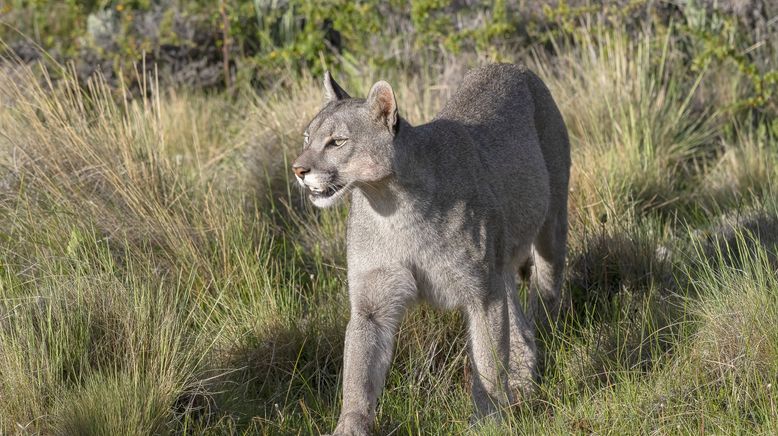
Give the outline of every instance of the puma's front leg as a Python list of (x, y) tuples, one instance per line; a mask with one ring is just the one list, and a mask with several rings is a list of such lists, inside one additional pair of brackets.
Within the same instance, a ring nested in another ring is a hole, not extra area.
[(377, 400), (384, 386), (385, 378), (391, 362), (396, 332), (408, 305), (415, 299), (416, 291), (415, 282), (410, 272), (403, 268), (392, 269), (378, 268), (363, 274), (356, 274), (350, 278), (351, 315), (346, 332), (344, 356), (343, 408), (335, 431), (336, 435), (369, 435), (374, 418)]

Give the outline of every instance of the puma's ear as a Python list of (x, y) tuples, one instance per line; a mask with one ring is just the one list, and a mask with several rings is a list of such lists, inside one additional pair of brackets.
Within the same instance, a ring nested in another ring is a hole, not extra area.
[(346, 91), (342, 89), (332, 77), (329, 71), (325, 71), (324, 78), (325, 104), (333, 101), (342, 100), (350, 97)]
[(372, 86), (367, 99), (367, 104), (375, 118), (382, 121), (390, 131), (394, 132), (398, 121), (397, 105), (395, 95), (390, 84), (384, 81), (379, 81)]

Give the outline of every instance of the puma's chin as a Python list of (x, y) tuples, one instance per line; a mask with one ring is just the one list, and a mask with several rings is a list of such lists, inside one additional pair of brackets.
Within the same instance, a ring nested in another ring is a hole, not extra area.
[(314, 206), (321, 208), (327, 208), (332, 206), (338, 202), (345, 194), (349, 189), (351, 183), (343, 185), (335, 185), (325, 190), (313, 190), (309, 189), (309, 197)]

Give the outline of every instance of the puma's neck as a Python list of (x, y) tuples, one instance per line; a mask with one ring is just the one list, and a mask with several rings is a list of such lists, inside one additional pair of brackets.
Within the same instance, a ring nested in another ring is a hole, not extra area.
[(433, 132), (426, 125), (414, 126), (405, 120), (401, 118), (396, 136), (389, 154), (392, 171), (391, 175), (380, 181), (361, 185), (357, 189), (370, 207), (376, 212), (383, 216), (387, 216), (407, 207), (418, 201), (423, 201), (425, 197), (432, 195), (434, 189), (433, 168), (430, 153), (430, 145), (434, 143)]

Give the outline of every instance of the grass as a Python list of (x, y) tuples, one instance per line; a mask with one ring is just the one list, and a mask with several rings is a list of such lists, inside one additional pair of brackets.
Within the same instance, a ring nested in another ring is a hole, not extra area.
[[(153, 77), (146, 78), (146, 99), (96, 80), (81, 88), (67, 71), (57, 83), (40, 81), (41, 73), (17, 65), (0, 73), (0, 433), (115, 434), (181, 433), (304, 434), (332, 431), (338, 414), (344, 328), (348, 318), (344, 246), (346, 206), (330, 211), (313, 210), (288, 181), (288, 163), (301, 145), (301, 133), (321, 102), (321, 88), (311, 77), (261, 95), (246, 89), (233, 96), (160, 89)], [(377, 427), (381, 434), (504, 433), (776, 433), (778, 425), (774, 395), (778, 365), (776, 250), (778, 242), (775, 142), (758, 124), (731, 117), (727, 111), (738, 92), (715, 93), (725, 71), (688, 72), (673, 34), (648, 31), (634, 39), (619, 31), (606, 34), (585, 31), (575, 44), (557, 46), (553, 57), (539, 53), (524, 60), (547, 81), (567, 121), (573, 148), (569, 259), (565, 289), (572, 297), (575, 309), (560, 327), (539, 340), (543, 350), (542, 381), (535, 395), (516, 408), (510, 418), (475, 429), (468, 423), (472, 411), (467, 384), (466, 334), (461, 317), (422, 306), (412, 311), (402, 325), (392, 369), (379, 405)], [(413, 74), (396, 70), (382, 75), (395, 85), (402, 114), (416, 124), (431, 117), (454, 87), (464, 64)], [(362, 95), (381, 72), (369, 71), (344, 78), (353, 94)]]

